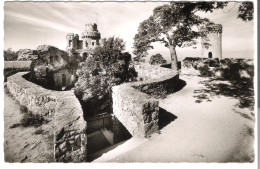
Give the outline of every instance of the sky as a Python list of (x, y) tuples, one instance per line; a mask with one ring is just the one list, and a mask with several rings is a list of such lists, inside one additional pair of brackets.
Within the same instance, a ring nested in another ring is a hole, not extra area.
[[(56, 46), (60, 49), (65, 50), (66, 46), (66, 37), (67, 33), (75, 33), (80, 35), (84, 30), (84, 25), (88, 23), (97, 23), (99, 32), (101, 33), (101, 38), (113, 36), (122, 38), (126, 43), (126, 51), (132, 53), (133, 49), (133, 39), (140, 23), (151, 15), (155, 7), (169, 3), (167, 2), (5, 2), (4, 7), (4, 49), (12, 48), (14, 50), (24, 49), (25, 48), (34, 49), (43, 44)], [(254, 44), (253, 40), (254, 34), (254, 25), (253, 21), (245, 22), (237, 18), (238, 3), (230, 2), (228, 6), (222, 10), (217, 10), (212, 13), (200, 13), (200, 14), (223, 26), (222, 41), (223, 57), (228, 58), (232, 57), (239, 58), (253, 58), (254, 52)], [(200, 44), (198, 44), (196, 49), (191, 48), (177, 48), (177, 55), (180, 60), (186, 57), (201, 57), (201, 51)], [(155, 44), (155, 49), (149, 51), (149, 55), (160, 53), (169, 61), (169, 50), (160, 44)]]

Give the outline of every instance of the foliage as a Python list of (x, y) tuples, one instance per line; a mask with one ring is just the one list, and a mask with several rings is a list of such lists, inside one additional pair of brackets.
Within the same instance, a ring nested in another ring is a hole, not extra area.
[(101, 40), (101, 46), (96, 47), (93, 51), (92, 56), (88, 57), (86, 61), (81, 64), (81, 68), (77, 72), (79, 78), (75, 85), (75, 93), (79, 98), (85, 102), (89, 102), (96, 103), (99, 101), (103, 100), (107, 103), (100, 105), (100, 109), (105, 109), (109, 103), (107, 101), (110, 96), (111, 91), (111, 87), (118, 85), (125, 82), (133, 80), (136, 75), (133, 70), (129, 69), (129, 64), (132, 56), (128, 53), (123, 51), (125, 47), (125, 44), (122, 39), (113, 37), (107, 38)]
[(244, 21), (249, 21), (253, 20), (254, 10), (254, 6), (253, 2), (241, 2), (243, 3), (239, 6), (238, 10), (238, 14), (237, 18), (242, 19)]
[(8, 48), (7, 50), (4, 50), (4, 60), (7, 61), (16, 61), (18, 57), (18, 52), (17, 51), (13, 51), (12, 48)]
[(151, 56), (149, 63), (152, 65), (161, 64), (166, 64), (167, 62), (162, 56), (162, 55), (158, 53), (156, 54)]
[(137, 33), (134, 38), (134, 49), (133, 53), (139, 58), (146, 56), (148, 50), (153, 48), (152, 43), (155, 42), (160, 42), (164, 44), (170, 51), (172, 62), (172, 68), (177, 70), (177, 62), (176, 47), (186, 47), (194, 45), (197, 43), (196, 39), (201, 36), (205, 36), (201, 30), (208, 24), (214, 24), (206, 18), (201, 17), (195, 14), (199, 11), (204, 12), (213, 12), (213, 10), (225, 7), (228, 3), (218, 2), (172, 2), (168, 4), (158, 7), (153, 10), (153, 14), (147, 19), (140, 23)]
[(22, 127), (27, 127), (32, 126), (37, 127), (41, 125), (45, 122), (47, 121), (43, 118), (44, 117), (38, 114), (34, 114), (31, 112), (27, 112), (29, 113), (25, 113), (23, 116), (23, 117), (20, 122), (20, 125), (24, 126)]
[(200, 71), (201, 76), (206, 77), (211, 77), (213, 74), (208, 65), (203, 65), (205, 66), (198, 67), (199, 73)]
[(21, 118), (20, 123), (16, 123), (11, 126), (10, 128), (15, 128), (20, 126), (25, 127), (29, 127), (33, 126), (34, 127), (38, 127), (42, 125), (43, 124), (48, 122), (48, 120), (46, 120), (43, 116), (38, 114), (34, 114), (30, 111), (27, 110), (27, 107), (25, 110), (25, 106), (22, 106), (20, 110), (23, 115), (22, 120)]

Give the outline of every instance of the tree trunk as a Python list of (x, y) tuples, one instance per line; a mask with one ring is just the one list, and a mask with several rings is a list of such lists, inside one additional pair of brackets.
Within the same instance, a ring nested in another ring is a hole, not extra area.
[(171, 68), (176, 71), (178, 71), (178, 67), (177, 63), (178, 63), (176, 51), (175, 47), (176, 49), (176, 46), (172, 46), (172, 45), (168, 48), (170, 48), (171, 62)]

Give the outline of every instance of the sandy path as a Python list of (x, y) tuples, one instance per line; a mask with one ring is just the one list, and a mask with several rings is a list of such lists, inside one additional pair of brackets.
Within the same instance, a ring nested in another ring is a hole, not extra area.
[[(37, 128), (33, 127), (29, 127), (25, 128), (23, 127), (9, 128), (14, 124), (19, 123), (23, 115), (20, 112), (20, 105), (13, 98), (9, 96), (4, 91), (4, 147), (5, 161), (8, 162), (53, 162), (53, 137), (50, 131), (51, 129), (51, 121), (47, 124), (43, 124), (43, 125)], [(44, 130), (42, 134), (35, 134), (34, 132), (40, 129)]]
[[(188, 83), (181, 91), (170, 95), (165, 99), (160, 101), (160, 106), (177, 117), (176, 119), (161, 130), (161, 134), (154, 134), (149, 140), (147, 139), (137, 146), (137, 147), (125, 152), (126, 144), (130, 143), (135, 144), (133, 139), (128, 141), (116, 149), (105, 154), (94, 162), (173, 162), (244, 162), (253, 161), (254, 156), (253, 145), (254, 135), (253, 137), (254, 119), (253, 112), (247, 108), (241, 109), (235, 105), (240, 101), (235, 98), (223, 96), (214, 96), (211, 102), (204, 101), (200, 103), (195, 103), (194, 90), (206, 88), (204, 84), (199, 84), (199, 82), (206, 79), (196, 76), (185, 76), (187, 75), (179, 77)], [(240, 114), (247, 114), (249, 118), (245, 118)]]

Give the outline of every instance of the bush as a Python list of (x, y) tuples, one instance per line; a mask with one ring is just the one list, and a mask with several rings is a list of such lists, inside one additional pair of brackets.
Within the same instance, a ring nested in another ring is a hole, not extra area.
[(211, 72), (208, 65), (203, 65), (205, 66), (198, 67), (198, 69), (200, 73), (201, 76), (206, 77), (211, 77), (213, 75), (212, 70)]
[(32, 126), (37, 127), (41, 125), (47, 121), (43, 118), (44, 117), (38, 114), (34, 114), (31, 112), (27, 112), (29, 113), (25, 113), (23, 116), (23, 117), (20, 122), (20, 125), (24, 127), (28, 127)]
[(102, 39), (101, 46), (96, 47), (93, 51), (92, 56), (87, 58), (87, 60), (81, 65), (82, 67), (77, 72), (78, 80), (75, 84), (75, 93), (77, 97), (81, 100), (86, 103), (85, 105), (90, 107), (84, 108), (90, 110), (92, 114), (94, 112), (101, 113), (105, 111), (109, 111), (110, 107), (111, 99), (111, 89), (113, 86), (121, 84), (125, 82), (134, 80), (136, 74), (133, 69), (129, 69), (130, 59), (131, 61), (131, 56), (128, 52), (123, 52), (125, 45), (122, 39), (112, 37), (107, 39)]
[(7, 61), (16, 61), (18, 57), (18, 52), (14, 51), (13, 52), (11, 48), (6, 49), (8, 50), (4, 50), (4, 60)]
[(164, 64), (168, 63), (167, 62), (162, 56), (161, 54), (157, 53), (156, 55), (152, 55), (149, 62), (151, 65)]

